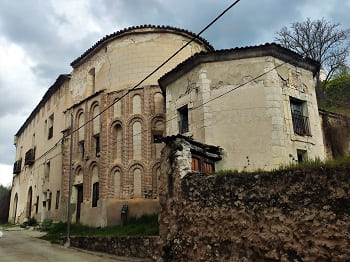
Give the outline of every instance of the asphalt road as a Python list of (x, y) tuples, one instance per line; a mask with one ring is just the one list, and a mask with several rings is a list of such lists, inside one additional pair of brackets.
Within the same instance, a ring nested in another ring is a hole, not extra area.
[(136, 259), (124, 257), (119, 257), (103, 253), (99, 253), (64, 247), (56, 244), (52, 244), (47, 241), (36, 238), (42, 234), (42, 233), (29, 230), (7, 231), (0, 230), (3, 234), (0, 240), (0, 262), (29, 262), (33, 261), (38, 262), (47, 262), (45, 261), (54, 262), (58, 261), (70, 262), (81, 261), (85, 262), (106, 261), (146, 261), (141, 259)]

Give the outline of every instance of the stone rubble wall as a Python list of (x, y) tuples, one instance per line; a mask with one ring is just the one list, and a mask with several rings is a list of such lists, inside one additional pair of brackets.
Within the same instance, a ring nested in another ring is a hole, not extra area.
[(262, 172), (239, 174), (212, 175), (188, 172), (188, 161), (189, 153), (186, 142), (178, 140), (171, 142), (163, 151), (162, 170), (160, 185), (160, 198), (161, 212), (159, 220), (160, 224), (160, 239), (163, 259), (170, 261), (312, 261), (323, 261), (327, 260), (344, 261), (350, 260), (350, 166), (320, 167), (300, 170), (278, 171), (267, 173)]
[(345, 155), (350, 155), (350, 118), (343, 115), (338, 114), (322, 110), (319, 110), (320, 117), (322, 124), (322, 128), (325, 147), (325, 150), (328, 158), (334, 158), (341, 157)]
[[(153, 255), (155, 249), (157, 249), (157, 242), (159, 241), (159, 237), (155, 236), (135, 237), (102, 237), (97, 236), (81, 237), (78, 236), (70, 238), (70, 245), (77, 248), (87, 249), (92, 251), (103, 252), (119, 256), (137, 257), (142, 258), (147, 258), (151, 259)], [(66, 238), (61, 239), (62, 244), (66, 242)]]

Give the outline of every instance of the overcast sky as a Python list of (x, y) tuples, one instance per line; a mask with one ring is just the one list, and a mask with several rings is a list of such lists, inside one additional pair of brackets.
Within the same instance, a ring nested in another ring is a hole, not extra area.
[[(39, 101), (47, 89), (55, 80), (59, 74), (72, 72), (69, 64), (97, 41), (105, 35), (129, 26), (144, 24), (169, 25), (186, 29), (197, 33), (213, 18), (234, 1), (220, 0), (71, 0), (0, 0), (0, 137), (0, 184), (10, 185), (12, 178), (12, 168), (15, 156), (15, 148), (13, 144), (13, 136)], [(278, 29), (295, 21), (303, 21), (308, 17), (315, 19), (323, 17), (332, 22), (340, 22), (344, 28), (350, 28), (350, 21), (348, 13), (350, 9), (350, 0), (242, 0), (237, 5), (207, 31), (203, 35), (216, 49), (229, 48), (240, 46), (255, 45), (274, 41), (274, 34)]]

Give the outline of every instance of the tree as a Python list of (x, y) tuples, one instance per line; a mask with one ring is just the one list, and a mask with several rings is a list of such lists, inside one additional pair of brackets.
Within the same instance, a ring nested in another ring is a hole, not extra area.
[(288, 48), (302, 55), (310, 58), (319, 62), (324, 69), (326, 70), (327, 74), (325, 82), (328, 82), (335, 70), (341, 66), (346, 64), (346, 59), (350, 50), (350, 44), (349, 39), (350, 33), (350, 29), (341, 29), (339, 23), (332, 23), (325, 20), (324, 18), (312, 21), (308, 17), (307, 20), (303, 22), (298, 22), (292, 23), (290, 28), (284, 27), (276, 33), (275, 41), (279, 43), (284, 47)]

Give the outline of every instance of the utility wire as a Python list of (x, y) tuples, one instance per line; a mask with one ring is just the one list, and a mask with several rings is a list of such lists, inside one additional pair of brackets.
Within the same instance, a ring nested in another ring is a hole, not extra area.
[(236, 0), (223, 11), (197, 34), (188, 42), (180, 48), (172, 55), (161, 64), (144, 78), (131, 88), (125, 93), (120, 97), (115, 100), (98, 114), (87, 121), (83, 124), (77, 128), (70, 131), (70, 133), (65, 136), (64, 136), (55, 143), (55, 145), (48, 150), (35, 160), (38, 160), (45, 156), (48, 153), (58, 146), (58, 145), (64, 138), (69, 136), (73, 133), (77, 131), (85, 126), (110, 108), (116, 103), (125, 97), (132, 91), (134, 90), (150, 77), (153, 75), (161, 68), (165, 65), (179, 53), (185, 48), (189, 45), (195, 40), (210, 27), (226, 13), (233, 7), (240, 2), (240, 0)]

